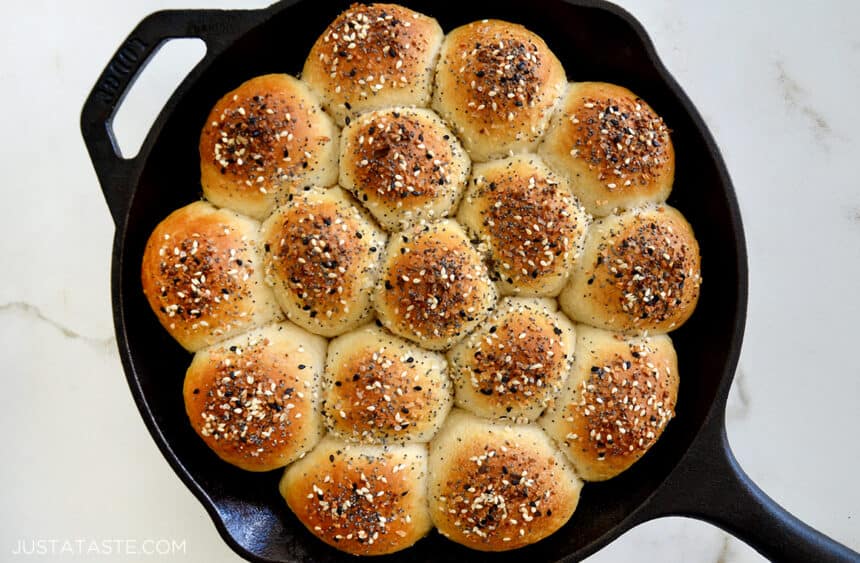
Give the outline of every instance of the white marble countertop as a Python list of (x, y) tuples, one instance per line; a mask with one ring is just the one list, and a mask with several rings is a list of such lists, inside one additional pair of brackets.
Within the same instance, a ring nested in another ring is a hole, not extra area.
[[(620, 2), (648, 29), (664, 62), (703, 114), (720, 146), (737, 189), (747, 233), (750, 259), (750, 304), (745, 344), (728, 409), (728, 435), (741, 465), (765, 491), (794, 514), (856, 550), (860, 550), (860, 438), (860, 364), (857, 360), (860, 274), (860, 40), (860, 3), (850, 0), (816, 2), (627, 0)], [(6, 436), (0, 469), (0, 560), (26, 559), (12, 555), (23, 539), (122, 540), (172, 539), (183, 543), (166, 558), (184, 561), (226, 561), (238, 559), (219, 538), (206, 513), (168, 467), (145, 429), (129, 394), (115, 347), (110, 307), (109, 268), (113, 227), (77, 128), (82, 101), (112, 52), (145, 14), (166, 7), (259, 7), (266, 2), (241, 3), (237, 0), (135, 0), (119, 3), (100, 0), (88, 2), (17, 2), (6, 5), (0, 64), (2, 111), (5, 218), (0, 239), (6, 274), (0, 286), (0, 332), (6, 356), (0, 422)], [(748, 547), (708, 524), (678, 518), (653, 521), (628, 533), (589, 561), (755, 561), (761, 558)], [(150, 83), (168, 88), (182, 70), (169, 61), (151, 69)], [(138, 110), (124, 118), (129, 137), (146, 130), (151, 115)], [(119, 560), (145, 559), (141, 542), (129, 550), (126, 543)], [(55, 558), (81, 560), (101, 557), (58, 553)]]

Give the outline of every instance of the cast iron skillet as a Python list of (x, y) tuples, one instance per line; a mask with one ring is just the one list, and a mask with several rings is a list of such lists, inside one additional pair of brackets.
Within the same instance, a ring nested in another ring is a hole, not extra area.
[[(197, 140), (209, 110), (221, 95), (252, 76), (273, 72), (297, 73), (314, 40), (349, 0), (287, 0), (260, 11), (162, 11), (145, 18), (117, 51), (84, 104), (81, 121), (83, 135), (116, 225), (112, 266), (112, 298), (117, 341), (129, 384), (146, 426), (173, 469), (206, 508), (225, 541), (240, 555), (253, 561), (355, 561), (312, 537), (290, 512), (276, 490), (281, 471), (259, 474), (244, 472), (218, 460), (195, 434), (185, 418), (181, 386), (190, 358), (161, 328), (141, 292), (139, 269), (145, 243), (154, 226), (171, 211), (200, 197)], [(734, 534), (771, 559), (806, 561), (859, 561), (860, 556), (797, 520), (757, 488), (739, 467), (726, 441), (724, 407), (741, 346), (747, 301), (747, 267), (744, 237), (735, 195), (721, 156), (698, 112), (659, 60), (644, 30), (632, 16), (613, 5), (596, 0), (485, 0), (452, 4), (419, 0), (402, 3), (438, 18), (445, 30), (478, 19), (494, 17), (522, 23), (542, 36), (559, 57), (571, 79), (621, 83), (643, 96), (670, 125), (677, 153), (676, 183), (670, 203), (681, 210), (695, 228), (703, 257), (703, 291), (695, 315), (674, 336), (682, 375), (677, 416), (653, 450), (630, 470), (610, 482), (586, 485), (576, 514), (562, 530), (536, 545), (504, 554), (480, 554), (446, 540), (435, 532), (411, 549), (376, 561), (570, 561), (586, 557), (639, 523), (662, 516), (678, 515), (704, 519)], [(206, 42), (208, 52), (173, 95), (154, 124), (137, 158), (120, 158), (110, 124), (116, 108), (144, 64), (167, 39), (196, 36)]]

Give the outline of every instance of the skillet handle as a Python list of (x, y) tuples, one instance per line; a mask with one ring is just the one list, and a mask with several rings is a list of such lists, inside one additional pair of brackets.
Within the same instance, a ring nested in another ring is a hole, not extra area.
[(241, 33), (248, 29), (265, 15), (265, 11), (239, 10), (232, 11), (216, 10), (166, 10), (151, 14), (142, 20), (121, 45), (103, 71), (86, 100), (81, 115), (81, 131), (115, 224), (120, 225), (124, 220), (132, 195), (132, 176), (139, 171), (140, 157), (128, 159), (122, 157), (112, 130), (112, 120), (125, 95), (149, 60), (167, 40), (177, 38), (201, 38), (206, 44), (206, 54), (191, 73), (200, 69), (232, 42)]
[(860, 562), (860, 555), (809, 526), (791, 514), (764, 493), (741, 469), (729, 446), (723, 417), (719, 416), (708, 421), (686, 455), (644, 508), (645, 520), (663, 516), (686, 516), (706, 521), (719, 527), (745, 542), (771, 561), (790, 562)]

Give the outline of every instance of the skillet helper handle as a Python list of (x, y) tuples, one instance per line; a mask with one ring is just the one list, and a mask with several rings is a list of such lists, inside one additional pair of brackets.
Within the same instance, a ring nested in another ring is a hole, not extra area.
[(112, 120), (125, 95), (149, 60), (167, 40), (178, 38), (198, 38), (204, 40), (207, 51), (197, 68), (207, 63), (260, 18), (260, 11), (188, 10), (166, 10), (151, 14), (142, 20), (128, 36), (106, 66), (84, 104), (81, 116), (81, 131), (115, 224), (120, 226), (127, 212), (132, 194), (132, 177), (139, 167), (139, 158), (124, 158), (120, 153), (112, 128)]
[(791, 514), (764, 493), (741, 469), (730, 448), (726, 434), (724, 422), (721, 418), (705, 424), (714, 430), (703, 432), (649, 504), (654, 510), (650, 517), (669, 516), (686, 516), (706, 521), (719, 527), (745, 542), (771, 561), (790, 562), (860, 562), (860, 555), (809, 526)]

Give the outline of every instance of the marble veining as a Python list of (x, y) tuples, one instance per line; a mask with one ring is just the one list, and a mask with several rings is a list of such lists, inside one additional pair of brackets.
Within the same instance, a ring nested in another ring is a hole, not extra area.
[[(860, 77), (859, 2), (848, 0), (793, 4), (789, 10), (780, 0), (704, 2), (692, 0), (618, 0), (644, 25), (664, 63), (703, 114), (723, 153), (740, 201), (749, 246), (750, 301), (745, 343), (727, 406), (727, 432), (734, 452), (746, 472), (775, 500), (814, 526), (860, 551), (860, 488), (852, 486), (860, 469), (860, 447), (843, 433), (822, 430), (860, 427), (860, 367), (854, 359), (860, 314), (860, 204), (856, 168), (860, 145)], [(270, 0), (131, 0), (121, 3), (95, 2), (9, 3), (5, 16), (16, 23), (5, 32), (0, 57), (4, 130), (9, 133), (0, 156), (4, 165), (4, 217), (0, 247), (7, 265), (0, 289), (0, 329), (4, 350), (2, 427), (9, 429), (0, 466), (0, 560), (25, 560), (11, 554), (19, 541), (34, 539), (84, 540), (168, 538), (185, 541), (185, 549), (159, 561), (239, 561), (216, 532), (205, 511), (161, 457), (133, 403), (110, 330), (109, 264), (113, 226), (77, 128), (81, 104), (101, 70), (130, 30), (148, 13), (165, 8), (256, 8)], [(662, 561), (746, 563), (763, 561), (754, 550), (711, 525), (684, 518), (664, 518), (638, 526), (593, 556), (589, 562)], [(150, 126), (142, 113), (128, 119), (143, 131)], [(141, 561), (143, 556), (125, 553), (110, 560)], [(59, 555), (45, 560), (73, 560)]]
[(3, 304), (0, 304), (0, 315), (6, 316), (18, 314), (19, 315), (24, 315), (37, 320), (50, 326), (57, 330), (61, 335), (67, 338), (80, 341), (100, 350), (109, 350), (114, 353), (116, 352), (116, 341), (114, 337), (104, 338), (100, 338), (84, 335), (73, 329), (49, 317), (37, 306), (24, 301), (16, 301)]
[(749, 413), (751, 406), (751, 399), (747, 387), (747, 376), (743, 366), (738, 365), (730, 392), (726, 407), (726, 417), (733, 420), (745, 418)]
[(829, 148), (830, 138), (833, 134), (831, 126), (822, 114), (806, 101), (810, 94), (787, 72), (783, 61), (777, 61), (775, 65), (778, 83), (785, 103), (792, 112), (799, 112), (809, 123), (815, 137), (825, 148)]
[(716, 558), (715, 563), (728, 563), (729, 561), (728, 556), (731, 543), (731, 536), (725, 534), (722, 540), (722, 544)]

